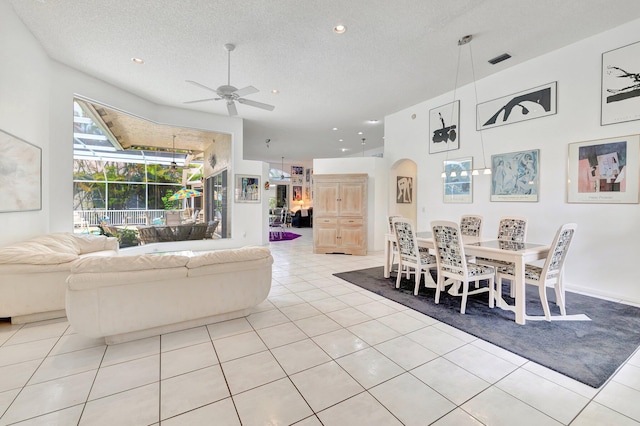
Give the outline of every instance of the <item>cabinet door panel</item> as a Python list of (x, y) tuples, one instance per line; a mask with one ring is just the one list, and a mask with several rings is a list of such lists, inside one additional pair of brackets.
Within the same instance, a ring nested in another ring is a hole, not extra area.
[(337, 216), (339, 211), (338, 205), (339, 191), (339, 183), (318, 183), (315, 185), (314, 202), (314, 216)]
[(345, 225), (340, 227), (340, 233), (339, 246), (345, 249), (360, 248), (363, 246), (364, 227), (360, 226), (349, 226)]
[(314, 247), (319, 249), (326, 248), (335, 248), (338, 243), (338, 232), (337, 228), (335, 224), (326, 226), (318, 225), (317, 227), (314, 222)]
[(360, 183), (342, 183), (340, 187), (340, 192), (339, 196), (340, 202), (340, 216), (363, 216), (363, 202), (362, 204), (363, 197), (364, 185)]

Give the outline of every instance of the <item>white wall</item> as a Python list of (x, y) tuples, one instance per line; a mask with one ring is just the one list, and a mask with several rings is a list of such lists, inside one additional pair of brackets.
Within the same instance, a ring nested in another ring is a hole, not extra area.
[(313, 163), (314, 175), (323, 174), (354, 174), (359, 173), (368, 175), (368, 191), (367, 206), (368, 210), (367, 224), (368, 228), (367, 239), (368, 251), (378, 251), (384, 249), (384, 235), (387, 229), (386, 220), (387, 214), (385, 208), (387, 196), (387, 188), (388, 174), (385, 162), (382, 158), (372, 157), (354, 158), (313, 159)]
[[(73, 153), (73, 97), (78, 95), (158, 123), (227, 133), (231, 135), (233, 147), (233, 166), (229, 177), (232, 183), (234, 173), (261, 175), (263, 180), (269, 176), (267, 166), (261, 162), (243, 160), (243, 125), (240, 119), (157, 105), (49, 59), (4, 0), (0, 0), (0, 71), (0, 128), (43, 148), (43, 211), (37, 212), (3, 213), (0, 222), (0, 245), (22, 240), (42, 233), (71, 231), (73, 227), (72, 217), (73, 201), (72, 171)], [(266, 223), (268, 200), (264, 196), (261, 203), (232, 203), (232, 238), (206, 242), (218, 248), (266, 244), (268, 240), (268, 228)]]
[(566, 287), (640, 303), (640, 288), (634, 261), (640, 251), (640, 205), (588, 204), (566, 203), (567, 157), (569, 143), (640, 133), (640, 120), (600, 127), (601, 54), (605, 52), (640, 40), (640, 19), (630, 23), (511, 68), (477, 82), (478, 101), (482, 102), (504, 96), (554, 81), (558, 82), (556, 115), (493, 128), (483, 132), (486, 165), (490, 164), (491, 155), (540, 148), (540, 195), (537, 203), (489, 202), (490, 176), (474, 178), (473, 204), (443, 204), (441, 172), (444, 160), (473, 156), (475, 168), (483, 165), (480, 133), (475, 130), (475, 98), (473, 84), (458, 89), (456, 98), (461, 100), (460, 150), (430, 155), (428, 151), (429, 123), (429, 110), (452, 101), (452, 92), (385, 117), (385, 161), (388, 167), (404, 158), (412, 158), (418, 165), (417, 225), (419, 229), (428, 229), (431, 221), (439, 219), (457, 220), (465, 213), (482, 214), (485, 220), (483, 235), (496, 235), (499, 218), (507, 214), (528, 217), (528, 240), (532, 242), (550, 242), (561, 223), (578, 222), (578, 230), (569, 254), (565, 272)]
[(0, 65), (0, 129), (42, 148), (43, 170), (43, 186), (42, 211), (36, 211), (9, 213), (0, 213), (0, 242), (18, 240), (27, 229), (30, 236), (44, 232), (48, 229), (47, 220), (50, 211), (49, 206), (48, 182), (50, 145), (48, 121), (49, 109), (50, 66), (48, 58), (40, 46), (22, 24), (6, 1), (2, 0), (0, 4)]

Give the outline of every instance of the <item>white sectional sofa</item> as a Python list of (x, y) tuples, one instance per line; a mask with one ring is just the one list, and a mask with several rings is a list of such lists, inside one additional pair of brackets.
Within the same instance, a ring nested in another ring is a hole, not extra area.
[(107, 344), (113, 344), (239, 317), (247, 315), (252, 307), (265, 300), (270, 290), (271, 284), (273, 258), (267, 247), (245, 247), (238, 249), (226, 249), (188, 256), (176, 254), (145, 254), (97, 259), (89, 258), (79, 259), (73, 263), (67, 282), (66, 307), (68, 320), (78, 333), (91, 337), (104, 337)]
[(70, 272), (72, 262), (81, 258), (92, 257), (116, 256), (120, 247), (116, 238), (86, 234), (55, 233), (41, 236), (22, 242), (0, 248), (0, 318), (10, 317), (12, 323), (16, 324), (61, 317), (65, 316), (65, 302), (66, 280)]

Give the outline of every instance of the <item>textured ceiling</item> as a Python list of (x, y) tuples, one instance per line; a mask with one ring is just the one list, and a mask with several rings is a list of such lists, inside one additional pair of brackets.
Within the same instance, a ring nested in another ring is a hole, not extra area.
[[(366, 149), (382, 146), (384, 116), (453, 89), (458, 53), (457, 40), (468, 33), (474, 35), (472, 46), (477, 79), (640, 17), (640, 0), (327, 0), (193, 0), (189, 1), (149, 0), (8, 0), (51, 58), (156, 103), (227, 115), (225, 103), (220, 101), (184, 105), (185, 101), (213, 97), (211, 92), (184, 82), (190, 79), (213, 88), (227, 84), (227, 53), (223, 47), (226, 42), (237, 45), (231, 56), (231, 85), (240, 88), (251, 85), (261, 91), (246, 98), (276, 106), (272, 112), (237, 104), (239, 116), (245, 119), (244, 158), (279, 163), (283, 155), (288, 161), (342, 156), (341, 148), (348, 148), (347, 154), (362, 151), (361, 138), (366, 138)], [(486, 61), (507, 51), (513, 58), (494, 66)], [(470, 67), (462, 67), (458, 85), (471, 82)], [(344, 35), (336, 35), (331, 30), (338, 22), (348, 26)], [(132, 56), (146, 60), (144, 66), (131, 63)], [(381, 120), (376, 124), (366, 123), (370, 119)], [(271, 139), (270, 148), (266, 148), (265, 139)]]

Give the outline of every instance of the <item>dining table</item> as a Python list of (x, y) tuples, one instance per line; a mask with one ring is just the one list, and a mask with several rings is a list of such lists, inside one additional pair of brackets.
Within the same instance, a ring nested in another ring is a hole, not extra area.
[[(516, 242), (500, 240), (493, 238), (462, 236), (464, 250), (466, 255), (511, 262), (515, 264), (515, 272), (514, 281), (511, 285), (515, 288), (515, 296), (514, 305), (510, 305), (503, 299), (501, 295), (497, 295), (496, 306), (502, 309), (514, 311), (515, 315), (515, 322), (523, 326), (526, 322), (527, 316), (525, 310), (525, 263), (546, 259), (551, 245), (525, 242)], [(385, 260), (383, 273), (385, 278), (390, 278), (392, 246), (395, 241), (395, 235), (391, 233), (385, 233)], [(435, 248), (432, 232), (428, 231), (416, 232), (416, 239), (419, 246), (434, 250)]]

